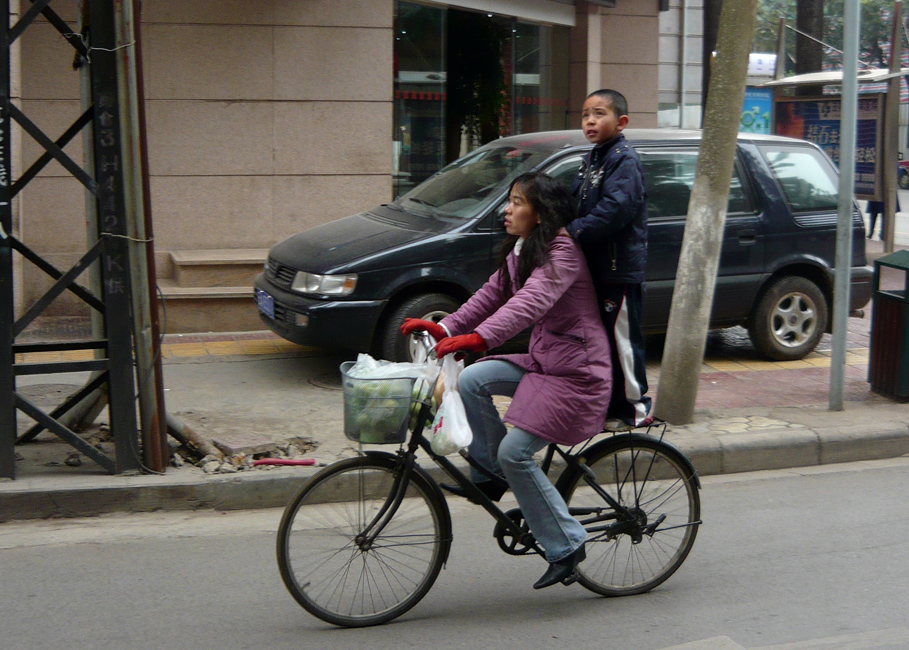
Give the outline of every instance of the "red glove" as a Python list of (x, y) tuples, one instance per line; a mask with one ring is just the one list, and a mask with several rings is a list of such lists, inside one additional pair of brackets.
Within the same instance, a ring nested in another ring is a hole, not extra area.
[(460, 351), (471, 352), (479, 352), (486, 351), (487, 347), (486, 343), (478, 333), (474, 332), (469, 334), (456, 336), (447, 338), (436, 345), (435, 350), (437, 357), (443, 357), (444, 355)]
[(400, 330), (405, 337), (415, 331), (424, 331), (430, 334), (435, 341), (440, 341), (448, 336), (444, 328), (437, 323), (430, 321), (412, 318), (406, 318), (400, 328)]

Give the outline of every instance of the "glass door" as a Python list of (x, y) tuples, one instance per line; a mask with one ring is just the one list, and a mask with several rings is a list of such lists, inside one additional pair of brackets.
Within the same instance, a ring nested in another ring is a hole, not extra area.
[(502, 15), (398, 1), (395, 5), (393, 179), (395, 196), (399, 196), (449, 163), (490, 141), (509, 135), (567, 128), (569, 51), (569, 27), (537, 24)]
[(396, 2), (394, 21), (394, 122), (393, 145), (393, 182), (394, 196), (399, 196), (440, 169), (445, 163), (444, 144), (445, 105), (447, 97), (447, 73), (445, 57), (446, 9), (405, 2)]

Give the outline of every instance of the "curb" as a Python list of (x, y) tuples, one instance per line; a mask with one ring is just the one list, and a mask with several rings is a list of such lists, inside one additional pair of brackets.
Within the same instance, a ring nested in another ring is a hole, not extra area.
[[(207, 509), (218, 510), (234, 510), (284, 507), (303, 483), (321, 468), (273, 468), (264, 473), (251, 472), (225, 476), (193, 475), (189, 480), (175, 476), (103, 477), (104, 484), (73, 487), (39, 487), (33, 481), (0, 483), (0, 523), (12, 520), (94, 516), (118, 512), (144, 512)], [(813, 466), (847, 462), (877, 460), (909, 455), (909, 424), (898, 421), (884, 421), (876, 423), (873, 430), (863, 430), (853, 426), (839, 426), (816, 430), (808, 428), (793, 428), (717, 436), (699, 435), (670, 440), (690, 458), (701, 476)], [(436, 481), (447, 478), (443, 471), (432, 463), (421, 464)], [(468, 466), (463, 459), (455, 457), (454, 462), (462, 471)]]

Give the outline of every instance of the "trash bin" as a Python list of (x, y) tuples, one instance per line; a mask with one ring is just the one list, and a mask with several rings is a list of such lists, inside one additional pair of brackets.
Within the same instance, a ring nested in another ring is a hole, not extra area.
[(909, 250), (901, 250), (877, 259), (874, 263), (872, 316), (870, 339), (870, 355), (868, 379), (874, 392), (903, 401), (909, 399)]

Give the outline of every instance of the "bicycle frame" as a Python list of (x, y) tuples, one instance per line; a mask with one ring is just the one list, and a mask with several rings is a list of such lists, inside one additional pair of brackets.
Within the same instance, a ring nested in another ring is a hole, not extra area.
[[(356, 538), (356, 542), (362, 547), (368, 547), (395, 514), (403, 499), (416, 463), (416, 452), (421, 449), (474, 501), (481, 506), (501, 525), (505, 527), (518, 542), (525, 543), (541, 553), (531, 535), (524, 531), (490, 499), (476, 487), (474, 483), (446, 457), (437, 454), (432, 450), (430, 442), (422, 434), (431, 415), (431, 404), (422, 400), (419, 420), (422, 424), (413, 430), (405, 449), (401, 448), (397, 453), (400, 468), (395, 477), (388, 498), (374, 518)], [(592, 520), (582, 521), (586, 528), (601, 521), (620, 520), (606, 526), (587, 528), (591, 532), (605, 532), (610, 535), (619, 534), (634, 529), (634, 513), (615, 499), (597, 483), (592, 471), (584, 462), (581, 454), (590, 442), (584, 442), (577, 454), (563, 450), (554, 443), (548, 445), (541, 468), (548, 477), (556, 452), (565, 461), (567, 469), (578, 469), (585, 474), (586, 482), (614, 511), (608, 515), (600, 515), (597, 508), (568, 508), (571, 515), (577, 517), (595, 515)], [(495, 480), (500, 480), (472, 459), (462, 450), (461, 454), (469, 464)], [(655, 522), (651, 528), (655, 530), (660, 522)], [(439, 493), (445, 503), (444, 495), (439, 488)]]
[[(355, 539), (362, 548), (368, 547), (393, 517), (401, 503), (408, 487), (411, 473), (415, 471), (417, 451), (421, 449), (476, 503), (481, 506), (512, 535), (516, 543), (523, 543), (542, 554), (532, 535), (522, 530), (518, 524), (477, 488), (473, 482), (450, 461), (432, 450), (430, 442), (423, 435), (425, 423), (433, 420), (430, 400), (420, 400), (419, 426), (414, 428), (405, 449), (399, 448), (397, 452), (399, 468), (388, 497), (379, 512)], [(577, 453), (572, 446), (567, 452), (553, 442), (548, 446), (540, 469), (548, 476), (556, 453), (564, 460), (567, 470), (584, 472), (585, 482), (613, 509), (608, 515), (600, 515), (600, 508), (569, 508), (569, 513), (576, 517), (594, 517), (581, 522), (589, 532), (604, 533), (608, 536), (631, 532), (634, 542), (641, 542), (642, 535), (654, 533), (664, 518), (657, 519), (642, 530), (638, 525), (635, 512), (622, 504), (599, 485), (593, 472), (584, 461), (583, 452), (594, 444), (591, 439), (580, 444)], [(469, 464), (493, 480), (502, 480), (468, 456), (465, 450), (461, 450), (461, 455)], [(432, 350), (428, 336), (423, 332), (414, 334), (430, 355)], [(700, 487), (696, 471), (685, 455), (679, 452), (679, 456), (687, 462), (690, 473), (697, 486)], [(667, 424), (649, 425), (647, 436), (652, 426), (662, 427), (658, 440), (675, 449), (663, 440)], [(436, 481), (428, 477), (436, 489), (447, 510), (447, 501)], [(653, 460), (642, 480), (648, 481)], [(593, 524), (607, 521), (614, 523), (588, 528)]]

